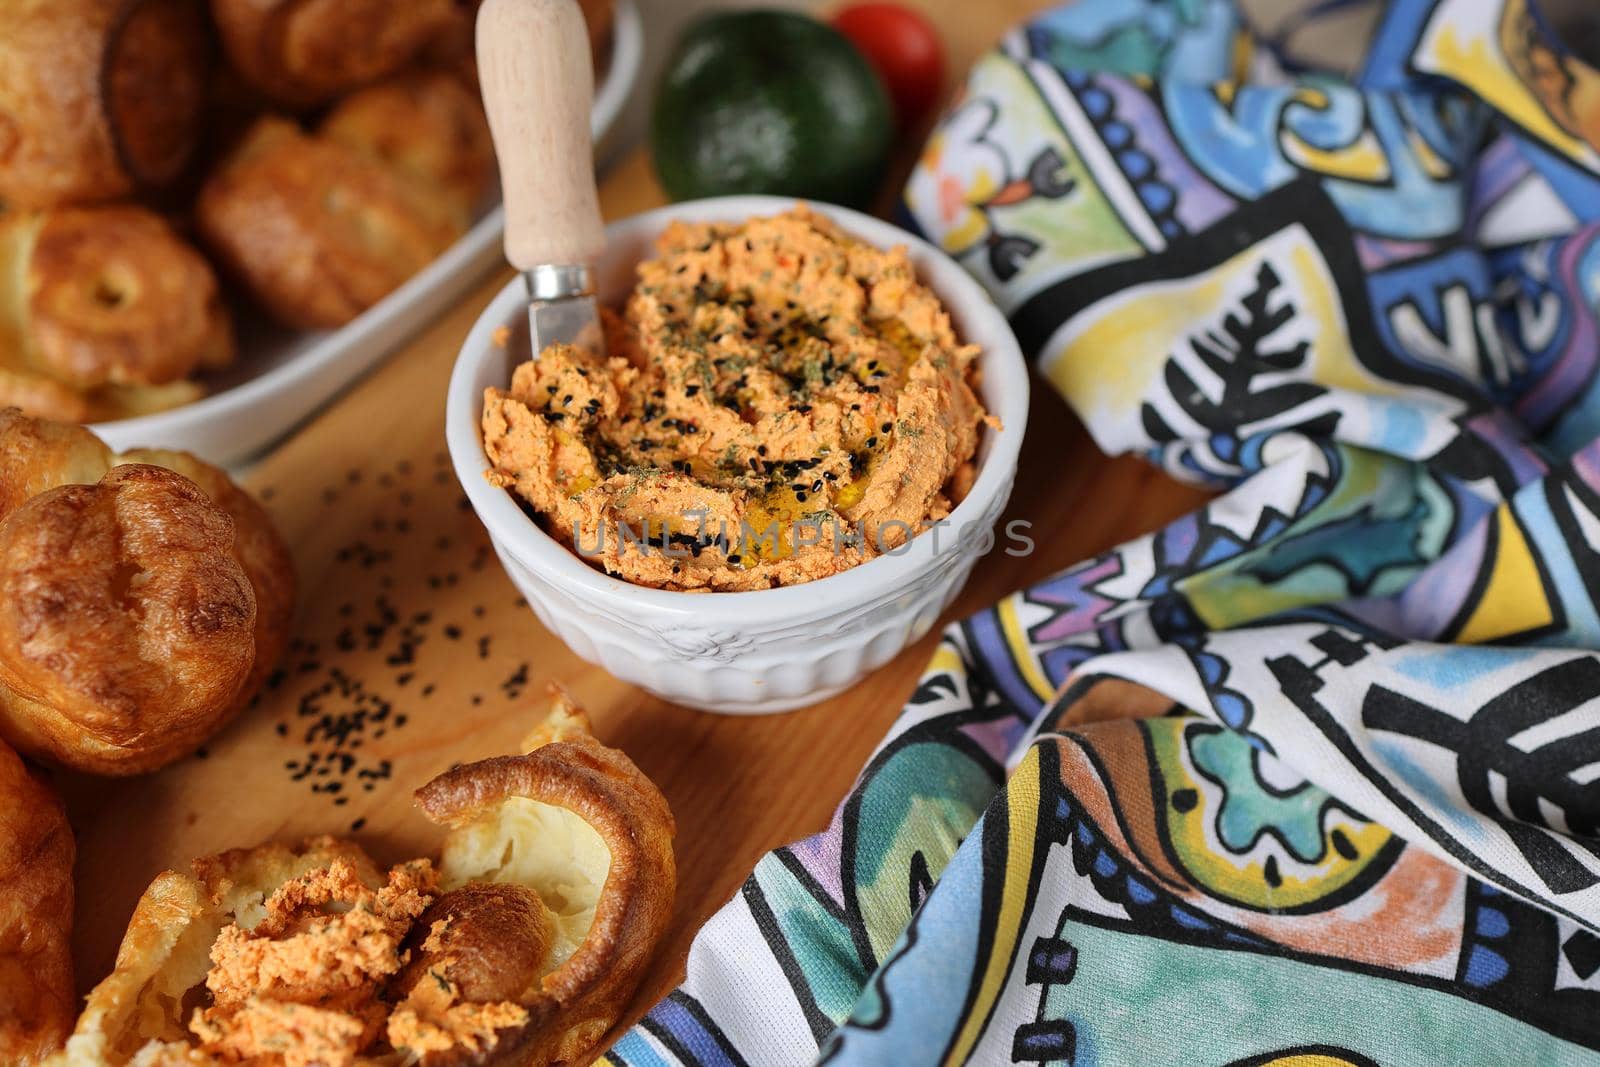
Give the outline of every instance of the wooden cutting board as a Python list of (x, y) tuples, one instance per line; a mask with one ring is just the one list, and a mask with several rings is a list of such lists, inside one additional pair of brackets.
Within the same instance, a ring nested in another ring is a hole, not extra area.
[[(735, 892), (763, 851), (820, 829), (909, 695), (937, 640), (936, 631), (846, 694), (812, 708), (771, 717), (720, 717), (663, 703), (582, 662), (541, 626), (502, 572), (449, 467), (443, 444), (444, 393), (453, 358), (475, 317), (509, 275), (494, 278), (265, 458), (244, 481), (268, 507), (293, 551), (301, 585), (292, 649), (257, 702), (195, 756), (151, 776), (124, 782), (61, 776), (78, 840), (76, 957), (80, 989), (87, 990), (108, 972), (134, 901), (158, 871), (225, 848), (327, 832), (352, 835), (383, 863), (435, 853), (440, 833), (412, 809), (411, 790), (454, 763), (506, 752), (545, 711), (547, 682), (562, 681), (591, 713), (599, 738), (626, 751), (663, 789), (676, 815), (680, 888), (674, 919), (629, 1016), (635, 1018), (680, 981), (689, 944), (701, 923)], [(1008, 592), (1194, 508), (1201, 497), (1134, 459), (1104, 459), (1049, 387), (1038, 384), (1009, 518), (1032, 521), (1039, 551), (1025, 559), (996, 554), (982, 561), (949, 617), (965, 616)], [(928, 4), (959, 71), (1033, 4), (1013, 2)], [(611, 219), (665, 202), (644, 156), (624, 164), (602, 188), (602, 208)]]

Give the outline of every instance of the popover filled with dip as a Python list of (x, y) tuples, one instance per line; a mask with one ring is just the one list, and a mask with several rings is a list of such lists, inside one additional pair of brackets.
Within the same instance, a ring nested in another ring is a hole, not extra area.
[(602, 310), (607, 356), (569, 345), (552, 345), (515, 369), (510, 390), (487, 389), (482, 425), (491, 481), (510, 490), (559, 538), (594, 565), (635, 584), (674, 590), (740, 591), (804, 583), (843, 571), (900, 546), (949, 514), (972, 486), (981, 425), (990, 420), (974, 392), (978, 346), (960, 344), (937, 296), (918, 281), (905, 247), (882, 250), (852, 238), (826, 218), (801, 207), (739, 223), (671, 223), (660, 236), (620, 314)]

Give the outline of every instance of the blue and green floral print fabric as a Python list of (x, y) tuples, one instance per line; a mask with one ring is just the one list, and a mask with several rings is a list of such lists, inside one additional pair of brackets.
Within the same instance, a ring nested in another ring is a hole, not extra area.
[(1015, 29), (973, 69), (924, 151), (904, 195), (907, 218), (989, 288), (1037, 364), (1108, 452), (1132, 452), (1220, 493), (1202, 510), (1022, 591), (949, 629), (916, 692), (824, 832), (768, 855), (695, 941), (686, 982), (608, 1053), (612, 1064), (1167, 1064), (1299, 1066), (1600, 1063), (1600, 73), (1570, 52), (1531, 0), (1393, 0), (1356, 78), (1286, 70), (1224, 0), (1077, 0)]

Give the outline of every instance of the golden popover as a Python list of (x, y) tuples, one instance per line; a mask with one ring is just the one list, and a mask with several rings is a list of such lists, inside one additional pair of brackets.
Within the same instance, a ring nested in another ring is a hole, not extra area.
[(58, 1048), (72, 1028), (76, 1005), (70, 941), (74, 896), (73, 880), (74, 840), (61, 802), (52, 788), (26, 767), (14, 751), (0, 743), (0, 1062), (17, 1067), (33, 1067)]
[(322, 104), (401, 70), (458, 20), (454, 0), (211, 0), (211, 9), (224, 49), (232, 64), (252, 86), (279, 104), (300, 109)]
[(381, 161), (419, 186), (435, 191), (464, 227), (486, 191), (496, 163), (487, 122), (479, 97), (452, 74), (437, 70), (425, 70), (398, 77), (352, 95), (329, 113), (320, 126), (319, 136)]
[(35, 420), (11, 408), (0, 412), (0, 736), (28, 754), (94, 773), (121, 775), (149, 771), (190, 752), (241, 710), (287, 642), (293, 594), (292, 563), (265, 513), (221, 472), (186, 454), (149, 451), (116, 456), (85, 429)]
[(672, 847), (676, 826), (664, 796), (625, 754), (594, 739), (587, 716), (561, 692), (548, 718), (522, 743), (526, 754), (493, 758), (447, 771), (416, 791), (417, 806), (431, 819), (449, 827), (438, 868), (445, 890), (478, 882), (524, 884), (552, 903), (554, 932), (541, 977), (514, 1000), (530, 1010), (530, 1021), (519, 1037), (516, 1063), (538, 1065), (572, 1062), (594, 1047), (624, 1011), (669, 920), (676, 891), (676, 869)]
[(89, 390), (108, 385), (164, 385), (185, 378), (200, 369), (224, 366), (234, 355), (232, 331), (211, 266), (164, 219), (143, 208), (119, 205), (0, 215), (0, 265), (5, 265), (1, 335), (23, 364), (74, 389)]
[(42, 208), (106, 200), (171, 183), (186, 170), (200, 138), (210, 51), (203, 10), (197, 0), (9, 0), (0, 6), (0, 201), (15, 207)]
[(473, 96), (457, 79), (443, 74), (419, 74), (352, 94), (329, 114), (318, 133), (307, 133), (287, 118), (263, 117), (205, 182), (197, 206), (198, 224), (208, 245), (259, 302), (283, 322), (301, 328), (335, 328), (353, 319), (442, 254), (468, 228), (491, 169), (486, 120)]
[(266, 918), (266, 899), (279, 888), (311, 872), (343, 865), (367, 885), (378, 885), (381, 875), (366, 853), (352, 843), (321, 836), (295, 846), (272, 844), (232, 851), (194, 861), (189, 872), (168, 871), (158, 875), (137, 902), (118, 951), (113, 971), (90, 992), (64, 1051), (48, 1061), (53, 1067), (126, 1064), (145, 1053), (139, 1062), (152, 1064), (186, 1062), (169, 1054), (189, 1049), (187, 1007), (201, 997), (211, 965), (210, 950), (228, 924), (237, 922), (251, 928)]

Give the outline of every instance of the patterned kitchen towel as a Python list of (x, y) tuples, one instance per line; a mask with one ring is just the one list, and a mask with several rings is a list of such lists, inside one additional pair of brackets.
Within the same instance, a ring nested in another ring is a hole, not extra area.
[(1108, 452), (1132, 451), (1221, 493), (1202, 510), (1021, 592), (950, 628), (915, 694), (824, 833), (769, 854), (695, 941), (686, 982), (608, 1054), (611, 1064), (1273, 1064), (1281, 1066), (1600, 1063), (1600, 263), (1600, 73), (1569, 53), (1529, 0), (1395, 0), (1356, 79), (1297, 72), (1251, 41), (1228, 0), (1077, 0), (1022, 26), (977, 65), (934, 135), (905, 193), (908, 218), (990, 288), (1030, 353)]

